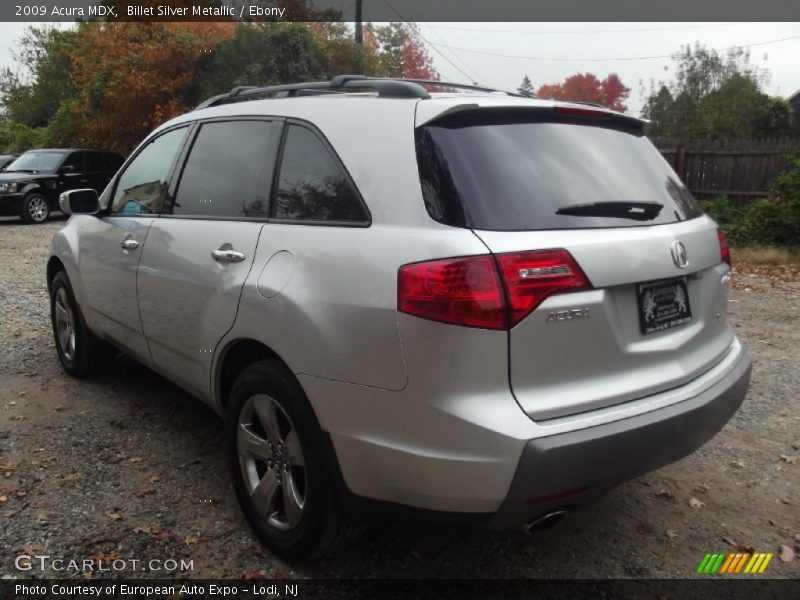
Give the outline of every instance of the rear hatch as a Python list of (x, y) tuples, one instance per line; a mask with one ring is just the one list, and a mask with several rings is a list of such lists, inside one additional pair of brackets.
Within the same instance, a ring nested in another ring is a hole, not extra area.
[[(442, 223), (472, 229), (504, 270), (504, 256), (515, 259), (512, 275), (556, 280), (571, 268), (583, 283), (551, 292), (532, 311), (509, 320), (509, 385), (522, 408), (532, 419), (545, 420), (592, 410), (650, 395), (686, 383), (722, 360), (734, 337), (725, 317), (730, 267), (721, 260), (721, 243), (714, 221), (703, 215), (696, 201), (643, 133), (641, 121), (600, 110), (570, 107), (534, 110), (504, 109), (464, 110), (427, 123), (415, 132), (423, 193), (429, 214)], [(564, 249), (575, 261), (569, 266), (535, 262), (543, 249)], [(506, 276), (506, 292), (512, 305), (514, 291)], [(516, 268), (530, 258), (534, 268)]]

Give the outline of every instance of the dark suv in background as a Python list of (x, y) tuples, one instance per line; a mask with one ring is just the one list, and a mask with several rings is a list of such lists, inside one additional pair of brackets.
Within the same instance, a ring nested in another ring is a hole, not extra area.
[(19, 215), (25, 223), (42, 223), (47, 220), (52, 210), (58, 210), (58, 196), (63, 192), (75, 189), (94, 189), (100, 194), (123, 162), (123, 157), (114, 153), (75, 149), (43, 149), (27, 151), (8, 165), (0, 175), (0, 216)]

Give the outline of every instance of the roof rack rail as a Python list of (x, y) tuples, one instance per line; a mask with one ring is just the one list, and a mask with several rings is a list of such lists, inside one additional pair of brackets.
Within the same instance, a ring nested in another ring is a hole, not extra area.
[(302, 95), (342, 93), (349, 89), (372, 88), (378, 93), (379, 97), (428, 99), (430, 97), (424, 85), (458, 89), (464, 89), (485, 92), (500, 92), (513, 96), (521, 96), (517, 94), (482, 86), (421, 79), (377, 78), (360, 75), (339, 75), (326, 82), (309, 82), (262, 87), (254, 86), (240, 86), (233, 88), (230, 92), (209, 98), (194, 109), (198, 110), (233, 102), (271, 95), (276, 98), (294, 97)]

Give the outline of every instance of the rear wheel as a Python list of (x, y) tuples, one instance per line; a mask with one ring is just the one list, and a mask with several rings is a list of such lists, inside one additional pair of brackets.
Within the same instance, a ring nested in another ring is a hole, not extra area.
[(35, 224), (44, 223), (49, 218), (50, 212), (49, 204), (46, 197), (37, 193), (31, 193), (24, 197), (21, 214), (21, 219), (28, 224)]
[(267, 546), (283, 559), (299, 561), (312, 560), (350, 539), (360, 528), (344, 515), (337, 497), (329, 461), (316, 418), (298, 382), (284, 366), (274, 361), (261, 361), (246, 368), (234, 383), (228, 405), (226, 425), (226, 438), (229, 466), (238, 500), (250, 524)]
[(64, 370), (72, 376), (81, 377), (95, 372), (105, 359), (113, 354), (113, 350), (106, 344), (97, 338), (88, 328), (77, 304), (68, 278), (65, 271), (60, 271), (54, 278), (50, 289), (51, 318), (57, 353)]

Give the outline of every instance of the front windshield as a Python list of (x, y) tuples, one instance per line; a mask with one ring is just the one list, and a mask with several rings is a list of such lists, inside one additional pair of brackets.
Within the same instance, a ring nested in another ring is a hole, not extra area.
[(54, 172), (59, 164), (63, 156), (63, 153), (45, 152), (28, 152), (19, 157), (12, 163), (6, 167), (6, 171), (25, 171), (48, 172)]

